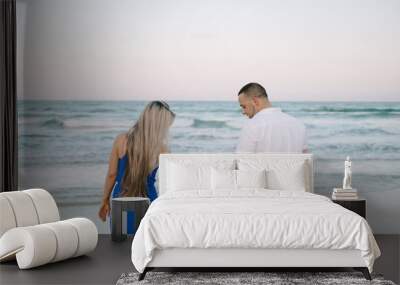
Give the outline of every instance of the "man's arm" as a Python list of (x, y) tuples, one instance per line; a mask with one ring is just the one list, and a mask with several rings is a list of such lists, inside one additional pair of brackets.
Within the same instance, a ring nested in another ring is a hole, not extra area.
[(303, 132), (303, 148), (302, 153), (307, 153), (309, 152), (307, 142), (307, 133), (305, 125), (303, 124), (304, 131)]
[(239, 138), (239, 142), (236, 148), (236, 153), (255, 153), (258, 139), (257, 138), (257, 133), (256, 128), (247, 124), (248, 125), (244, 126), (242, 130)]

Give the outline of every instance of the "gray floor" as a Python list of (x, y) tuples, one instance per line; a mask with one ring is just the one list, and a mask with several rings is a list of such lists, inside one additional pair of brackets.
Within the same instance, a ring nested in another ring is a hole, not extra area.
[[(19, 270), (15, 262), (9, 262), (0, 265), (0, 285), (13, 284), (115, 284), (119, 277), (124, 272), (135, 271), (130, 260), (130, 251), (131, 241), (129, 240), (119, 243), (111, 242), (109, 235), (100, 235), (98, 245), (96, 250), (87, 256), (80, 257), (28, 270)], [(399, 284), (400, 274), (400, 235), (376, 235), (376, 239), (382, 251), (382, 256), (375, 262), (375, 272), (384, 274), (385, 278), (393, 281)]]
[(83, 256), (27, 270), (19, 270), (17, 266), (16, 262), (11, 262), (0, 264), (0, 285), (11, 284), (115, 284), (121, 274), (125, 272), (133, 271), (134, 269), (130, 259), (131, 241), (127, 240), (120, 243), (113, 243), (109, 235), (100, 235), (96, 250), (87, 256)]

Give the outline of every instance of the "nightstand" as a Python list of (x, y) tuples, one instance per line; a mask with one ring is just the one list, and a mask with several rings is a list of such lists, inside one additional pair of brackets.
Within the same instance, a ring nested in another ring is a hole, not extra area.
[(360, 198), (362, 199), (346, 200), (332, 199), (333, 202), (340, 205), (345, 208), (354, 212), (361, 216), (361, 217), (366, 218), (366, 199), (364, 199)]

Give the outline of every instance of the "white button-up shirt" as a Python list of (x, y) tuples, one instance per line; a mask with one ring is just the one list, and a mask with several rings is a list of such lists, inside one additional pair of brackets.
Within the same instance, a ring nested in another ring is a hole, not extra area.
[(281, 152), (285, 153), (289, 152), (300, 153), (307, 150), (305, 125), (297, 119), (287, 114), (282, 112), (280, 108), (274, 108), (270, 107), (261, 110), (252, 117), (245, 125), (242, 130), (236, 152), (250, 152), (254, 153), (263, 152)]

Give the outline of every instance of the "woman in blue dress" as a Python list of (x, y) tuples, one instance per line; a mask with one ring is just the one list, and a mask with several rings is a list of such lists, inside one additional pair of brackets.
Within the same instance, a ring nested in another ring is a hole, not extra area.
[[(155, 186), (156, 175), (158, 168), (158, 158), (160, 154), (168, 152), (168, 147), (166, 143), (169, 129), (173, 122), (175, 115), (164, 101), (151, 101), (145, 108), (138, 120), (128, 132), (118, 135), (114, 141), (109, 160), (109, 165), (104, 187), (104, 193), (101, 206), (98, 215), (104, 222), (110, 214), (110, 197), (147, 197), (152, 201), (157, 198), (157, 192)], [(127, 219), (127, 233), (131, 234), (135, 232), (134, 225), (134, 212), (128, 212)]]

